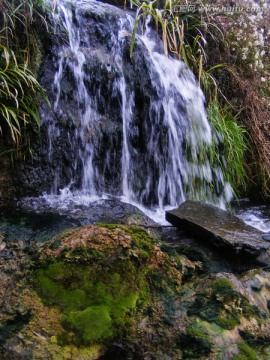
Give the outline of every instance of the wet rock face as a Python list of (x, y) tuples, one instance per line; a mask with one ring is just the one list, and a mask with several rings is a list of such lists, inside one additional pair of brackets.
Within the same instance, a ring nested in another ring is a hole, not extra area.
[[(41, 105), (40, 110), (42, 125), (40, 138), (36, 139), (35, 154), (32, 163), (21, 165), (20, 178), (24, 188), (24, 195), (36, 195), (44, 191), (48, 191), (52, 188), (55, 174), (59, 172), (59, 179), (58, 186), (61, 188), (65, 187), (72, 177), (75, 187), (81, 187), (81, 179), (80, 174), (82, 164), (76, 164), (77, 176), (73, 173), (75, 164), (78, 160), (72, 148), (74, 149), (75, 133), (80, 127), (80, 114), (84, 105), (78, 98), (76, 80), (71, 68), (77, 61), (72, 51), (66, 48), (65, 60), (62, 78), (58, 80), (61, 91), (57, 110), (53, 108), (56, 95), (56, 91), (54, 83), (55, 75), (59, 68), (59, 52), (63, 42), (68, 41), (66, 34), (60, 32), (47, 41), (52, 45), (47, 48), (40, 71), (40, 82), (45, 89), (51, 104), (51, 108), (44, 101)], [(100, 157), (93, 160), (99, 167), (103, 167), (106, 155), (106, 150), (109, 146), (113, 146), (115, 150), (114, 162), (110, 162), (111, 183), (117, 191), (119, 184), (114, 179), (113, 173), (119, 173), (119, 167), (122, 161), (118, 154), (121, 149), (121, 106), (119, 93), (113, 94), (113, 81), (118, 75), (114, 60), (111, 56), (109, 39), (116, 26), (117, 17), (122, 12), (115, 7), (114, 13), (109, 13), (106, 7), (102, 10), (102, 4), (97, 8), (93, 6), (91, 10), (86, 6), (81, 8), (79, 12), (82, 31), (80, 35), (82, 39), (81, 50), (85, 56), (84, 69), (86, 76), (84, 80), (85, 86), (89, 96), (96, 99), (96, 110), (99, 114), (100, 120), (97, 128), (90, 130), (85, 135), (91, 141), (96, 142), (95, 146), (101, 149)], [(48, 159), (48, 150), (51, 145), (52, 158)], [(52, 145), (49, 144), (49, 137), (52, 137)], [(90, 49), (88, 46), (88, 42), (92, 44)], [(87, 38), (87, 44), (82, 41)], [(53, 124), (53, 129), (49, 128)], [(108, 141), (113, 143), (108, 145)], [(108, 21), (109, 25), (105, 26)]]
[(186, 230), (188, 232), (195, 235), (200, 238), (204, 238), (215, 246), (221, 248), (230, 255), (248, 257), (254, 262), (258, 257), (263, 263), (270, 264), (270, 258), (269, 254), (270, 244), (265, 241), (265, 235), (260, 231), (246, 224), (240, 219), (235, 216), (231, 215), (227, 212), (209, 204), (193, 201), (185, 201), (179, 208), (166, 212), (166, 219), (174, 225)]
[[(17, 336), (13, 340), (11, 352), (4, 350), (5, 344), (14, 333), (19, 334), (20, 330), (31, 320), (31, 311), (24, 303), (22, 295), (27, 287), (27, 278), (30, 274), (31, 262), (31, 258), (33, 255), (33, 250), (23, 241), (15, 242), (6, 242), (5, 245), (0, 248), (0, 283), (1, 283), (0, 292), (0, 357), (4, 359), (21, 359), (20, 353), (17, 358), (16, 352), (14, 349), (17, 343)], [(2, 240), (0, 244), (4, 244)]]
[(7, 247), (0, 252), (1, 301), (0, 316), (2, 326), (0, 330), (0, 354), (3, 359), (69, 359), (71, 355), (73, 359), (161, 359), (197, 359), (206, 360), (228, 359), (232, 360), (266, 358), (269, 347), (270, 322), (269, 303), (270, 273), (261, 269), (254, 269), (237, 275), (232, 273), (230, 267), (216, 269), (215, 261), (208, 260), (209, 250), (201, 249), (185, 239), (175, 232), (163, 237), (167, 244), (160, 245), (157, 235), (139, 228), (113, 224), (107, 225), (100, 224), (81, 227), (61, 232), (50, 241), (34, 249), (22, 241), (19, 245), (6, 241)]
[[(64, 48), (63, 72), (55, 85), (55, 75), (59, 70), (59, 52), (64, 42), (68, 41), (66, 34), (60, 32), (52, 38), (47, 40), (47, 48), (40, 71), (40, 82), (45, 89), (51, 104), (50, 108), (46, 102), (41, 103), (40, 111), (42, 124), (41, 133), (34, 146), (34, 156), (31, 163), (22, 164), (19, 170), (19, 181), (18, 192), (23, 185), (23, 195), (37, 195), (52, 189), (57, 175), (57, 190), (66, 186), (73, 179), (73, 189), (80, 189), (82, 185), (83, 160), (78, 155), (79, 150), (84, 153), (88, 141), (95, 149), (95, 154), (92, 160), (93, 165), (104, 178), (102, 182), (94, 184), (97, 190), (109, 192), (113, 194), (119, 194), (122, 183), (121, 176), (121, 164), (123, 141), (122, 97), (120, 92), (118, 83), (123, 75), (129, 93), (134, 92), (134, 132), (129, 136), (139, 168), (144, 169), (145, 144), (148, 143), (150, 107), (150, 98), (157, 98), (156, 87), (151, 78), (151, 70), (147, 51), (140, 41), (136, 42), (132, 59), (130, 59), (130, 42), (131, 34), (127, 27), (120, 44), (118, 37), (120, 17), (127, 12), (106, 4), (91, 2), (90, 6), (83, 2), (78, 8), (77, 17), (81, 41), (79, 50), (85, 58), (82, 70), (84, 74), (83, 82), (88, 96), (88, 101), (92, 101), (92, 113), (88, 116), (96, 118), (94, 126), (85, 131), (84, 138), (78, 140), (78, 133), (82, 127), (81, 120), (85, 105), (78, 92), (78, 86), (73, 69), (77, 60), (71, 49)], [(134, 179), (134, 184), (142, 182), (146, 183), (146, 171), (138, 171), (138, 179)], [(57, 108), (53, 108), (57, 95), (57, 86), (61, 87)], [(116, 55), (115, 47), (121, 47), (121, 56)]]
[[(12, 168), (9, 155), (2, 155), (0, 159), (0, 206), (8, 202), (13, 197), (16, 192), (16, 171)], [(2, 152), (7, 147), (2, 145), (1, 140), (0, 142), (0, 151)]]
[[(84, 204), (71, 197), (66, 199), (66, 201), (62, 204), (58, 206), (59, 198), (55, 196), (55, 199), (49, 202), (44, 198), (38, 198), (24, 199), (19, 202), (17, 206), (27, 218), (43, 218), (43, 224), (47, 221), (49, 225), (52, 220), (53, 224), (54, 228), (57, 222), (60, 226), (63, 221), (65, 224), (63, 228), (86, 225), (98, 222), (111, 223), (116, 223), (136, 225), (158, 226), (155, 222), (149, 218), (140, 210), (131, 204), (127, 204), (115, 199), (99, 200)], [(47, 232), (50, 233), (50, 229), (46, 228)]]

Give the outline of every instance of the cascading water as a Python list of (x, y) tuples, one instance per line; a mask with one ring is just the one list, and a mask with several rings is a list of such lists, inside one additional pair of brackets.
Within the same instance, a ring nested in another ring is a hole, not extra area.
[[(133, 58), (129, 56), (130, 42), (133, 25), (133, 19), (131, 15), (115, 7), (93, 0), (81, 0), (73, 2), (62, 0), (57, 3), (54, 19), (58, 33), (57, 38), (60, 45), (54, 44), (52, 48), (53, 57), (45, 63), (44, 85), (47, 89), (53, 106), (53, 112), (42, 111), (43, 127), (47, 129), (48, 139), (48, 163), (51, 169), (50, 196), (61, 195), (63, 199), (68, 196), (91, 197), (97, 198), (108, 194), (120, 197), (125, 201), (153, 208), (175, 207), (192, 194), (199, 199), (202, 191), (206, 200), (222, 205), (232, 196), (230, 186), (225, 183), (220, 168), (211, 169), (208, 160), (200, 161), (200, 147), (210, 145), (213, 139), (212, 131), (207, 119), (204, 102), (204, 97), (195, 80), (193, 75), (182, 62), (165, 56), (162, 52), (160, 42), (146, 22), (144, 34), (136, 36)], [(53, 78), (46, 73), (46, 67), (54, 67)], [(211, 186), (216, 188), (216, 195), (209, 191)], [(197, 187), (193, 183), (205, 184)]]

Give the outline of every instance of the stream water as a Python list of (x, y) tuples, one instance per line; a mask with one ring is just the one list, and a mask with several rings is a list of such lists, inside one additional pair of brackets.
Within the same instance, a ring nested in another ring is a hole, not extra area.
[(266, 233), (270, 232), (270, 204), (256, 204), (252, 203), (249, 199), (243, 199), (234, 203), (233, 206), (235, 212), (237, 216), (248, 224)]

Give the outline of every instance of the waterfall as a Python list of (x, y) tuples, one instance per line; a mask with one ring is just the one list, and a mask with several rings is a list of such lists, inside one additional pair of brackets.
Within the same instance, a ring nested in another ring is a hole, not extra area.
[(57, 3), (56, 10), (53, 15), (56, 29), (56, 40), (52, 47), (52, 56), (45, 61), (43, 73), (43, 82), (53, 106), (50, 112), (42, 111), (42, 125), (46, 130), (48, 138), (47, 161), (53, 172), (46, 190), (52, 196), (77, 196), (98, 198), (104, 196), (116, 196), (127, 202), (139, 204), (151, 208), (175, 207), (191, 196), (204, 199), (222, 206), (231, 198), (230, 185), (225, 182), (220, 168), (211, 169), (208, 159), (200, 160), (200, 147), (210, 145), (213, 139), (217, 139), (207, 119), (204, 96), (193, 75), (184, 63), (164, 55), (160, 41), (147, 20), (143, 34), (137, 34), (133, 56), (130, 60), (129, 52), (133, 22), (131, 14), (116, 7), (93, 0), (84, 0), (74, 1), (62, 0)]

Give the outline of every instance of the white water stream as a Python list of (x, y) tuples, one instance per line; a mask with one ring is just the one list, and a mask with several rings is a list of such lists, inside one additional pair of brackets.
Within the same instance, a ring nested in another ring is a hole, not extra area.
[[(133, 60), (127, 60), (125, 54), (127, 46), (126, 40), (130, 39), (133, 27), (133, 18), (128, 14), (120, 11), (113, 17), (114, 7), (94, 0), (78, 1), (58, 0), (54, 17), (56, 24), (61, 24), (61, 30), (65, 29), (67, 41), (58, 46), (55, 61), (56, 70), (53, 84), (54, 98), (51, 99), (55, 113), (62, 116), (66, 113), (66, 104), (63, 100), (63, 84), (72, 74), (73, 97), (76, 101), (77, 116), (72, 119), (75, 129), (74, 133), (65, 133), (53, 122), (47, 125), (49, 142), (48, 161), (52, 163), (56, 150), (55, 146), (62, 136), (66, 136), (70, 145), (69, 151), (75, 159), (68, 170), (68, 178), (63, 186), (62, 176), (63, 168), (62, 162), (56, 169), (50, 192), (41, 196), (57, 208), (73, 203), (87, 204), (101, 198), (114, 196), (135, 205), (158, 222), (164, 222), (164, 209), (176, 207), (188, 198), (202, 199), (224, 208), (226, 203), (233, 197), (230, 185), (224, 181), (223, 174), (219, 168), (211, 168), (207, 158), (203, 163), (200, 159), (200, 147), (209, 145), (213, 140), (212, 129), (207, 119), (204, 96), (193, 75), (182, 62), (165, 56), (162, 52), (156, 50), (160, 44), (154, 41), (147, 21), (143, 35), (136, 35), (136, 46), (142, 48), (142, 58), (149, 80), (146, 85), (154, 95), (150, 97), (145, 92), (145, 102), (148, 106), (145, 118), (137, 118), (138, 103), (137, 84), (128, 75), (127, 67), (132, 66)], [(118, 98), (121, 109), (120, 114), (122, 126), (121, 145), (120, 150), (116, 150), (115, 140), (110, 133), (104, 146), (102, 127), (104, 115), (99, 111), (99, 97), (104, 88), (99, 87), (95, 94), (89, 92), (87, 84), (96, 82), (97, 74), (90, 74), (87, 57), (93, 45), (87, 31), (83, 11), (87, 6), (89, 12), (96, 12), (110, 18), (105, 25), (110, 28), (110, 35), (106, 39), (110, 62), (106, 64), (107, 69), (111, 67), (116, 75), (110, 81), (112, 86), (105, 88), (109, 98)], [(118, 163), (118, 173), (112, 170), (112, 163)], [(214, 195), (211, 188), (219, 189)], [(117, 180), (110, 184), (110, 177)], [(144, 75), (136, 72), (136, 77)]]

